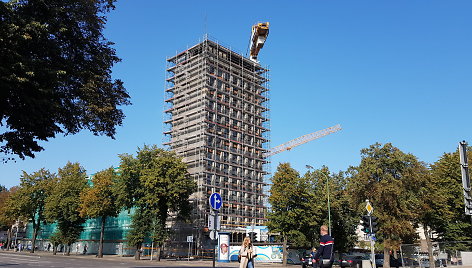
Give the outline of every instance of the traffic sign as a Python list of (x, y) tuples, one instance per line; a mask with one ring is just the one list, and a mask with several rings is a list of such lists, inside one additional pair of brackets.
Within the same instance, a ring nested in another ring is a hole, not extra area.
[(368, 215), (371, 215), (373, 210), (373, 207), (369, 201), (367, 201), (366, 208), (366, 209), (368, 213)]
[(187, 242), (189, 243), (193, 243), (193, 236), (187, 236)]
[(218, 236), (218, 232), (214, 230), (210, 232), (210, 239), (212, 240), (216, 240)]
[(216, 224), (215, 222), (215, 218), (214, 214), (213, 214), (208, 217), (208, 228), (211, 230), (220, 230), (221, 226), (220, 221), (220, 216), (217, 216), (216, 219)]
[(221, 194), (216, 193), (212, 193), (209, 200), (210, 201), (210, 205), (213, 209), (218, 210), (221, 208), (223, 201), (222, 203), (222, 199), (220, 195)]

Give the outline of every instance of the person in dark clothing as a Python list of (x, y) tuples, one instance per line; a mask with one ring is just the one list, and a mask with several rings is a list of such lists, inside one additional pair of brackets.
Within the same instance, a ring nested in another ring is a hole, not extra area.
[(320, 245), (314, 257), (314, 259), (319, 259), (319, 267), (322, 268), (331, 268), (334, 258), (333, 259), (334, 240), (328, 233), (328, 228), (326, 225), (322, 225), (320, 229), (320, 233), (321, 237), (320, 240)]
[(315, 254), (316, 256), (317, 249), (314, 247), (312, 250), (311, 254), (310, 254), (312, 261), (312, 267), (315, 268), (319, 268), (318, 262), (319, 261), (315, 259)]

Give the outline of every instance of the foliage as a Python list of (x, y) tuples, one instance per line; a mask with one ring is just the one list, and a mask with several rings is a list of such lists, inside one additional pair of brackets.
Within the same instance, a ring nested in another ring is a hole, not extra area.
[(114, 189), (116, 189), (115, 184), (118, 176), (113, 167), (99, 172), (92, 177), (92, 186), (84, 190), (80, 195), (80, 203), (79, 212), (81, 217), (101, 218), (101, 229), (100, 236), (99, 251), (97, 256), (101, 258), (103, 255), (103, 250), (104, 230), (107, 218), (110, 217), (116, 217), (122, 208), (116, 203), (116, 195)]
[[(9, 214), (16, 218), (21, 217), (32, 222), (33, 232), (32, 244), (35, 245), (36, 237), (41, 227), (41, 222), (44, 222), (45, 218), (44, 215), (45, 201), (50, 192), (51, 186), (55, 179), (55, 174), (52, 174), (47, 170), (43, 168), (31, 174), (24, 172), (20, 180), (21, 181), (20, 186), (16, 192), (11, 197), (8, 203), (7, 214)], [(34, 252), (34, 246), (30, 249)]]
[(350, 194), (347, 190), (347, 181), (342, 172), (330, 175), (329, 169), (326, 167), (322, 167), (321, 169), (306, 173), (305, 176), (310, 178), (312, 182), (314, 195), (317, 197), (311, 202), (322, 208), (318, 217), (321, 220), (318, 224), (315, 229), (319, 230), (322, 224), (328, 225), (328, 211), (327, 207), (328, 199), (328, 191), (329, 189), (330, 206), (331, 222), (332, 236), (335, 240), (335, 250), (341, 252), (348, 252), (354, 245), (357, 240), (355, 232), (358, 222), (357, 212), (350, 206)]
[(139, 249), (144, 241), (145, 237), (149, 236), (150, 232), (150, 224), (149, 224), (152, 220), (152, 215), (146, 211), (138, 207), (134, 212), (132, 218), (132, 222), (130, 227), (130, 231), (127, 234), (128, 245), (133, 246), (137, 249)]
[(309, 247), (314, 245), (315, 237), (317, 237), (317, 231), (316, 227), (321, 225), (319, 219), (321, 212), (321, 208), (320, 204), (313, 202), (317, 197), (312, 190), (310, 180), (306, 177), (300, 177), (297, 171), (292, 168), (289, 163), (280, 163), (276, 172), (272, 178), (272, 186), (270, 191), (269, 202), (271, 206), (271, 211), (267, 214), (268, 221), (267, 225), (272, 232), (280, 232), (282, 236), (287, 238), (289, 242), (296, 246)]
[(111, 42), (106, 39), (103, 33), (106, 21), (105, 14), (114, 8), (114, 0), (22, 0), (8, 2), (0, 1), (0, 123), (3, 127), (0, 133), (0, 152), (7, 154), (16, 154), (23, 160), (26, 156), (34, 158), (34, 153), (43, 150), (37, 141), (46, 141), (59, 133), (74, 134), (86, 128), (96, 135), (106, 135), (113, 138), (115, 134), (117, 125), (121, 125), (125, 115), (117, 106), (130, 104), (128, 95), (121, 81), (112, 79), (111, 70), (114, 64), (120, 61), (116, 54)]
[[(472, 239), (472, 226), (470, 222), (470, 216), (466, 216), (464, 212), (464, 203), (462, 185), (462, 181), (459, 157), (459, 151), (451, 153), (444, 153), (438, 161), (431, 165), (431, 177), (435, 199), (430, 201), (432, 201), (431, 207), (432, 215), (426, 219), (430, 221), (437, 235), (437, 241), (441, 242), (452, 241), (463, 241)], [(451, 252), (458, 250), (471, 250), (470, 244), (462, 243), (454, 243), (450, 244), (446, 244), (446, 249)], [(470, 167), (472, 163), (472, 148), (468, 148), (468, 161)]]
[(6, 213), (9, 208), (10, 199), (13, 193), (17, 191), (18, 187), (13, 187), (9, 190), (5, 188), (2, 184), (0, 187), (0, 230), (5, 230), (9, 229), (14, 222), (16, 218), (10, 213)]
[(115, 201), (114, 183), (117, 179), (118, 176), (112, 167), (95, 174), (92, 178), (92, 186), (84, 190), (80, 195), (80, 204), (79, 211), (81, 217), (88, 217), (92, 218), (105, 217), (115, 217), (120, 213), (120, 209)]
[(377, 143), (367, 148), (361, 150), (361, 164), (357, 167), (351, 167), (348, 189), (351, 195), (351, 201), (354, 207), (358, 208), (359, 215), (365, 211), (365, 200), (369, 199), (374, 208), (374, 216), (378, 217), (379, 226), (378, 237), (384, 244), (384, 248), (388, 249), (392, 248), (396, 250), (404, 237), (410, 237), (415, 234), (413, 222), (417, 216), (418, 212), (418, 207), (422, 185), (428, 177), (428, 171), (424, 164), (420, 162), (414, 155), (405, 153), (400, 150), (389, 143), (382, 145)]
[(46, 199), (45, 212), (46, 219), (51, 222), (57, 221), (59, 233), (61, 236), (61, 241), (66, 244), (69, 245), (76, 241), (82, 230), (82, 225), (85, 221), (85, 219), (79, 215), (80, 199), (81, 192), (87, 187), (86, 171), (77, 163), (72, 163), (68, 162), (63, 168), (58, 169), (58, 180), (51, 193)]
[(133, 228), (138, 228), (132, 230), (129, 235), (131, 245), (138, 246), (149, 232), (144, 230), (154, 230), (153, 237), (159, 245), (167, 235), (165, 225), (167, 219), (170, 213), (174, 213), (183, 219), (187, 219), (190, 209), (188, 197), (196, 190), (196, 185), (192, 178), (188, 177), (186, 164), (172, 152), (166, 151), (155, 146), (146, 146), (138, 151), (136, 158), (129, 155), (121, 155), (120, 174), (119, 180), (117, 184), (121, 190), (117, 192), (117, 200), (125, 207), (130, 208), (133, 203), (137, 209), (133, 218)]

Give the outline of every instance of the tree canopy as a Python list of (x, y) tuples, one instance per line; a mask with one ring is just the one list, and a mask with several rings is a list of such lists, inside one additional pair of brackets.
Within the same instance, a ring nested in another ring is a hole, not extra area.
[(388, 251), (391, 249), (398, 249), (399, 245), (405, 237), (410, 237), (415, 235), (415, 227), (413, 223), (418, 215), (419, 209), (420, 190), (428, 176), (428, 171), (424, 163), (421, 163), (414, 155), (405, 153), (400, 150), (389, 143), (383, 145), (378, 143), (361, 150), (361, 162), (359, 166), (350, 168), (351, 175), (349, 183), (349, 189), (352, 198), (353, 206), (358, 208), (359, 214), (365, 211), (365, 200), (369, 199), (374, 208), (373, 214), (379, 218), (379, 230), (377, 234), (384, 247), (385, 264), (388, 265), (389, 261), (389, 256)]
[(110, 217), (116, 217), (122, 208), (116, 203), (115, 181), (116, 183), (118, 176), (113, 167), (107, 169), (94, 174), (92, 178), (92, 186), (84, 189), (84, 190), (80, 195), (80, 204), (79, 211), (81, 217), (97, 218), (101, 218), (101, 227), (99, 249), (97, 257), (103, 257), (103, 250), (104, 230), (107, 218)]
[[(472, 225), (470, 220), (470, 216), (465, 215), (464, 210), (464, 203), (459, 156), (457, 149), (455, 152), (443, 154), (440, 159), (431, 165), (431, 178), (434, 185), (435, 193), (435, 199), (431, 205), (434, 213), (430, 218), (432, 224), (433, 230), (437, 235), (436, 241), (442, 242), (461, 241), (472, 240)], [(446, 249), (451, 252), (457, 250), (470, 250), (472, 245), (463, 243), (446, 243)], [(468, 147), (468, 157), (469, 167), (472, 163), (472, 148)]]
[(50, 194), (46, 199), (45, 212), (46, 219), (50, 222), (57, 222), (57, 234), (61, 237), (57, 238), (63, 243), (69, 246), (76, 241), (82, 231), (85, 218), (81, 217), (79, 213), (80, 199), (80, 194), (87, 186), (87, 182), (85, 169), (78, 163), (72, 163), (68, 162), (63, 168), (58, 169), (58, 180)]
[(35, 152), (43, 150), (37, 141), (46, 141), (59, 133), (74, 134), (86, 128), (96, 135), (106, 135), (113, 138), (115, 134), (117, 125), (121, 125), (125, 115), (118, 106), (130, 104), (129, 96), (120, 80), (111, 78), (111, 70), (114, 64), (120, 61), (111, 42), (102, 34), (106, 21), (105, 14), (114, 8), (114, 0), (22, 0), (8, 2), (0, 1), (0, 125), (3, 129), (0, 133), (0, 153), (16, 155), (22, 159), (26, 157), (34, 157)]
[(15, 217), (19, 217), (32, 221), (33, 232), (31, 253), (35, 251), (34, 247), (37, 235), (41, 227), (41, 223), (45, 221), (45, 216), (44, 214), (46, 197), (50, 194), (52, 185), (55, 180), (55, 174), (52, 174), (44, 168), (30, 174), (24, 172), (20, 179), (21, 181), (19, 188), (11, 197), (9, 201), (7, 214), (9, 214)]
[[(146, 230), (153, 230), (151, 234), (153, 240), (161, 245), (167, 236), (165, 225), (170, 213), (177, 217), (186, 218), (190, 211), (189, 198), (196, 188), (196, 183), (188, 176), (186, 164), (173, 152), (166, 151), (155, 146), (144, 146), (144, 148), (138, 150), (136, 158), (131, 155), (121, 155), (120, 172), (118, 183), (118, 187), (117, 198), (123, 206), (129, 208), (133, 204), (136, 208), (133, 223), (135, 230), (129, 233), (128, 238), (133, 246), (139, 248)], [(145, 224), (143, 228), (142, 224), (137, 225), (138, 222)]]
[(316, 227), (320, 225), (320, 216), (322, 208), (319, 204), (314, 202), (316, 198), (314, 194), (310, 180), (306, 177), (300, 177), (299, 173), (291, 167), (289, 163), (279, 163), (277, 170), (272, 178), (272, 185), (270, 191), (269, 202), (271, 206), (267, 218), (268, 220), (267, 225), (272, 232), (280, 232), (282, 238), (284, 242), (283, 255), (283, 263), (286, 264), (287, 260), (286, 244), (289, 242), (295, 246), (308, 247), (313, 246), (315, 242), (315, 237), (317, 232)]

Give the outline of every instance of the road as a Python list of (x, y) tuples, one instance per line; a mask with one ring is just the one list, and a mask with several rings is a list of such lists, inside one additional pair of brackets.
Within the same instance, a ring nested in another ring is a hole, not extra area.
[[(212, 267), (212, 261), (170, 261), (166, 260), (159, 262), (151, 262), (147, 260), (136, 261), (132, 258), (125, 258), (114, 256), (106, 256), (102, 259), (98, 259), (91, 255), (86, 256), (80, 255), (74, 255), (68, 256), (58, 255), (54, 256), (50, 253), (40, 253), (36, 254), (12, 252), (0, 252), (0, 268), (4, 267), (23, 268), (39, 267), (50, 268), (88, 268), (86, 267), (103, 268), (119, 267), (130, 268), (146, 268), (157, 267), (161, 268), (166, 267), (186, 267), (205, 268)], [(238, 267), (238, 263), (216, 263), (216, 267)]]

